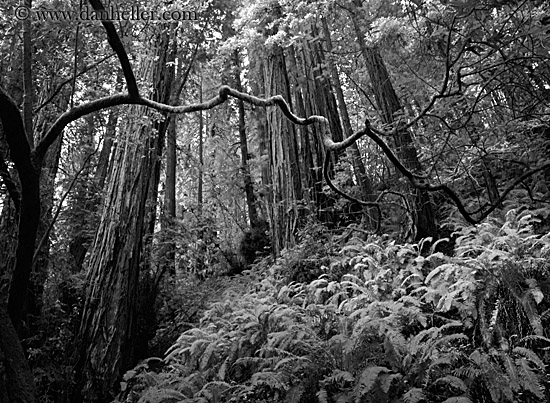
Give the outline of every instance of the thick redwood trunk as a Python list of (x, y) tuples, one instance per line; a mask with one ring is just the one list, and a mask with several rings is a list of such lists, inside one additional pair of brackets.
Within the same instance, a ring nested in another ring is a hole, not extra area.
[[(282, 250), (294, 244), (299, 212), (295, 201), (302, 200), (301, 171), (300, 173), (296, 132), (294, 125), (286, 119), (278, 108), (270, 108), (267, 113), (269, 144), (269, 155), (273, 202), (270, 207), (270, 223), (274, 252), (277, 256)], [(274, 46), (271, 51), (264, 66), (266, 89), (266, 96), (282, 95), (287, 101), (291, 99), (285, 60), (283, 50), (278, 46)]]
[[(159, 132), (152, 129), (158, 115), (149, 109), (132, 105), (120, 125), (120, 138), (113, 159), (112, 169), (109, 175), (103, 212), (90, 257), (88, 280), (89, 284), (84, 307), (78, 341), (81, 348), (77, 362), (77, 381), (73, 400), (91, 403), (109, 401), (109, 392), (117, 387), (122, 372), (134, 364), (137, 329), (137, 309), (140, 298), (138, 285), (144, 236), (150, 226), (152, 206), (147, 204), (151, 201), (150, 193), (154, 185), (158, 160)], [(140, 61), (139, 74), (145, 81), (155, 83), (153, 99), (162, 102), (165, 88), (170, 88), (169, 78), (166, 72), (166, 63), (159, 63), (155, 56), (163, 57), (168, 47), (168, 41), (162, 41), (151, 49), (151, 53)]]

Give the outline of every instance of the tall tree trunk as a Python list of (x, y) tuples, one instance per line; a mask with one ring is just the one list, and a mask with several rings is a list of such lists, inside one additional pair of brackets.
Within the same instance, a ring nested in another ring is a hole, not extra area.
[[(76, 364), (76, 382), (73, 402), (84, 401), (88, 403), (109, 401), (109, 392), (115, 388), (123, 371), (134, 364), (135, 343), (137, 328), (136, 311), (139, 299), (138, 282), (144, 236), (148, 229), (147, 213), (151, 207), (147, 205), (158, 158), (158, 151), (150, 145), (158, 146), (157, 133), (152, 128), (157, 115), (149, 109), (139, 106), (131, 106), (122, 120), (120, 132), (121, 139), (117, 144), (113, 160), (113, 166), (108, 179), (103, 212), (90, 257), (87, 292), (78, 339), (81, 348)], [(152, 46), (150, 53), (141, 59), (138, 69), (139, 76), (146, 82), (154, 83), (153, 99), (162, 102), (163, 91), (158, 90), (167, 85), (166, 63), (158, 63), (157, 57), (163, 60), (168, 47), (168, 40)]]
[(175, 243), (169, 238), (173, 238), (167, 232), (173, 225), (176, 214), (176, 186), (177, 138), (177, 116), (170, 116), (166, 136), (166, 160), (164, 206), (164, 213), (161, 222), (161, 227), (165, 235), (163, 253), (160, 257), (162, 266), (160, 275), (166, 271), (171, 275), (175, 275)]
[(34, 324), (41, 314), (44, 285), (48, 275), (48, 266), (50, 259), (50, 243), (49, 239), (51, 234), (47, 233), (52, 217), (53, 204), (54, 200), (55, 180), (57, 174), (61, 148), (62, 134), (56, 140), (49, 149), (44, 160), (41, 172), (40, 185), (40, 195), (41, 210), (40, 223), (38, 227), (37, 238), (37, 244), (43, 237), (47, 237), (41, 248), (35, 252), (36, 258), (33, 263), (32, 275), (27, 294), (25, 306), (25, 321), (31, 336), (38, 329), (32, 329)]
[[(198, 156), (199, 168), (198, 172), (197, 195), (198, 219), (202, 221), (203, 197), (203, 192), (204, 170), (204, 154), (203, 150), (204, 142), (203, 134), (204, 128), (204, 115), (201, 110), (199, 113), (198, 147)], [(201, 71), (199, 102), (203, 102), (203, 88), (202, 73)]]
[[(252, 231), (260, 225), (256, 204), (253, 183), (248, 162), (249, 158), (247, 134), (245, 124), (245, 113), (244, 102), (240, 98), (237, 102), (238, 106), (238, 124), (241, 156), (241, 170), (242, 170), (249, 220)], [(235, 51), (233, 56), (235, 67), (235, 76), (234, 80), (236, 90), (242, 92), (243, 90), (240, 75), (241, 71), (238, 51)]]
[[(33, 154), (26, 136), (23, 120), (15, 103), (2, 91), (0, 95), (0, 120), (2, 124), (3, 135), (10, 147), (10, 158), (16, 163), (20, 184), (20, 193), (18, 221), (17, 244), (15, 248), (15, 259), (10, 284), (7, 305), (8, 318), (3, 313), (0, 322), (0, 341), (3, 345), (2, 352), (7, 368), (11, 365), (22, 369), (27, 366), (20, 354), (20, 346), (18, 338), (13, 335), (13, 330), (20, 327), (24, 314), (24, 307), (32, 269), (33, 254), (28, 251), (34, 251), (37, 231), (40, 219), (40, 198), (39, 179), (41, 158)], [(16, 394), (20, 385), (28, 384), (30, 388), (34, 390), (32, 378), (26, 378), (29, 374), (25, 371), (14, 370), (11, 380), (14, 384), (7, 385), (8, 391), (11, 387), (14, 402), (22, 398)], [(20, 391), (26, 399), (27, 387), (23, 386)], [(28, 401), (34, 401), (34, 396), (28, 395)], [(0, 383), (5, 384), (5, 380), (0, 378)]]
[[(268, 146), (267, 117), (265, 108), (254, 108), (251, 116), (254, 122), (254, 129), (258, 137), (258, 146), (261, 164), (261, 181), (263, 188), (260, 192), (260, 196), (263, 201), (262, 208), (262, 217), (269, 217), (270, 207), (273, 201), (272, 192), (265, 189), (270, 189), (271, 185), (271, 179), (270, 164), (264, 161), (268, 160)], [(251, 78), (249, 83), (253, 94), (260, 96), (265, 96), (264, 68), (263, 61), (252, 57), (250, 70), (251, 72)]]
[[(356, 142), (353, 142), (351, 146), (348, 148), (353, 165), (355, 174), (357, 181), (360, 186), (362, 195), (365, 201), (374, 201), (374, 193), (371, 179), (367, 175), (365, 166), (361, 157), (360, 151)], [(327, 60), (331, 75), (331, 79), (337, 99), (341, 119), (345, 138), (350, 137), (353, 133), (348, 111), (340, 81), (338, 70), (332, 58), (329, 56)], [(323, 35), (325, 40), (326, 47), (327, 52), (332, 52), (333, 47), (330, 32), (326, 18), (322, 18)]]
[[(48, 276), (50, 257), (50, 225), (53, 218), (52, 214), (54, 201), (55, 183), (60, 160), (63, 134), (61, 134), (49, 148), (42, 162), (40, 174), (40, 220), (37, 233), (37, 246), (41, 247), (34, 252), (32, 273), (25, 303), (24, 317), (27, 334), (19, 336), (33, 336), (39, 329), (32, 329), (41, 314), (44, 285)], [(35, 118), (35, 124), (38, 142), (40, 134), (45, 133), (53, 122), (55, 117), (59, 111), (65, 111), (69, 104), (70, 96), (69, 91), (63, 91), (52, 104), (48, 105), (40, 111)], [(54, 79), (49, 87), (55, 87), (58, 81)], [(84, 133), (82, 138), (89, 138), (88, 133)], [(50, 90), (46, 86), (45, 91)], [(45, 96), (49, 95), (49, 91)]]
[(5, 308), (4, 304), (0, 304), (0, 401), (14, 403), (32, 403), (36, 401), (36, 392), (32, 373), (30, 369), (15, 329)]
[[(373, 46), (367, 47), (357, 17), (357, 9), (360, 5), (360, 0), (353, 0), (357, 8), (351, 13), (351, 17), (354, 29), (361, 52), (365, 61), (378, 109), (384, 123), (393, 124), (395, 114), (401, 111), (401, 106), (383, 60), (377, 48)], [(415, 210), (413, 218), (416, 229), (416, 239), (428, 237), (437, 237), (437, 229), (431, 200), (428, 192), (414, 188), (409, 187), (414, 196), (413, 203)], [(420, 173), (422, 171), (415, 146), (409, 131), (401, 129), (397, 133), (393, 140), (397, 154), (402, 160), (406, 167), (414, 172)]]
[[(333, 141), (342, 141), (344, 137), (336, 100), (331, 84), (324, 70), (326, 64), (322, 50), (316, 41), (305, 41), (301, 47), (300, 62), (303, 70), (302, 74), (303, 78), (297, 81), (301, 84), (306, 115), (319, 115), (327, 117)], [(323, 184), (322, 169), (325, 150), (322, 141), (322, 135), (313, 127), (311, 131), (313, 136), (309, 138), (310, 142), (303, 142), (308, 152), (306, 155), (312, 166), (315, 179), (314, 193), (317, 206), (318, 218), (323, 222), (329, 224), (337, 222), (334, 206), (338, 197), (332, 194), (324, 192)], [(336, 164), (342, 154), (332, 154), (328, 175), (334, 176)], [(311, 36), (317, 36), (316, 28), (311, 25)], [(353, 182), (350, 171), (349, 182)]]
[[(270, 207), (270, 225), (272, 233), (272, 241), (273, 251), (277, 255), (285, 248), (292, 246), (295, 241), (295, 232), (298, 220), (298, 210), (295, 202), (302, 199), (302, 188), (295, 126), (286, 119), (278, 108), (270, 108), (267, 113), (269, 144), (269, 155), (273, 202)], [(291, 100), (285, 60), (282, 48), (275, 44), (271, 50), (264, 65), (266, 89), (266, 96), (282, 95), (287, 101)]]
[[(171, 275), (176, 275), (175, 259), (176, 255), (176, 245), (170, 232), (173, 227), (176, 216), (176, 178), (177, 156), (177, 133), (178, 115), (167, 116), (168, 123), (166, 137), (166, 154), (164, 210), (163, 215), (161, 220), (162, 240), (163, 247), (160, 256), (160, 268), (154, 281), (158, 285), (163, 275), (167, 272)], [(172, 92), (170, 103), (173, 105), (178, 104), (181, 93), (187, 81), (195, 60), (198, 50), (198, 45), (196, 45), (193, 53), (184, 71), (182, 58), (178, 58), (177, 71), (177, 76), (174, 80), (174, 84), (179, 90)], [(174, 47), (173, 54), (178, 49)], [(178, 43), (174, 41), (174, 46)]]
[[(197, 275), (202, 276), (204, 268), (204, 258), (206, 251), (206, 245), (203, 238), (205, 237), (203, 214), (203, 203), (204, 167), (204, 140), (203, 133), (205, 125), (204, 122), (204, 115), (203, 111), (199, 111), (199, 118), (198, 143), (198, 169), (197, 198), (197, 224), (199, 229), (197, 236), (197, 258), (195, 262), (194, 270)], [(199, 102), (203, 102), (203, 73), (201, 68), (200, 77)]]
[[(323, 178), (322, 171), (324, 152), (324, 147), (322, 144), (322, 134), (317, 132), (317, 127), (307, 126), (301, 138), (303, 146), (303, 155), (305, 159), (304, 163), (307, 168), (304, 173), (307, 178), (306, 184), (310, 190), (311, 197), (319, 211), (321, 208), (326, 207), (327, 197), (323, 190)], [(301, 96), (297, 103), (297, 108), (303, 107), (303, 116), (319, 115), (323, 113), (319, 108), (312, 96), (310, 94), (315, 93), (314, 78), (312, 75), (312, 67), (309, 63), (306, 57), (307, 47), (303, 47), (297, 57), (294, 52), (296, 62), (296, 73), (297, 77), (304, 77), (300, 80), (296, 80)], [(288, 60), (293, 60), (292, 57)]]
[[(148, 342), (154, 337), (157, 324), (157, 313), (155, 307), (158, 290), (158, 282), (156, 277), (153, 273), (155, 265), (160, 270), (152, 252), (153, 246), (153, 237), (157, 220), (157, 207), (162, 158), (164, 149), (165, 139), (170, 117), (164, 114), (163, 118), (153, 120), (153, 132), (157, 135), (150, 136), (149, 148), (153, 154), (151, 163), (152, 175), (148, 176), (147, 193), (147, 198), (145, 202), (145, 209), (144, 235), (142, 245), (141, 258), (142, 256), (139, 284), (139, 299), (137, 316), (138, 326), (134, 343), (134, 360), (142, 359), (149, 356)], [(175, 45), (170, 48), (170, 43), (176, 40), (173, 37), (174, 31), (171, 32), (171, 36), (165, 31), (161, 36), (161, 40), (155, 76), (153, 98), (157, 99), (162, 103), (166, 104), (170, 101), (174, 80), (174, 60), (176, 52)], [(156, 273), (161, 276), (161, 271)]]

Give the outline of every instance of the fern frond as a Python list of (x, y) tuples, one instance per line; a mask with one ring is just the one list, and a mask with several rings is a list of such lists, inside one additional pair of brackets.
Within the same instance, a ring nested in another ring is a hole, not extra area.
[(219, 340), (215, 340), (208, 345), (202, 354), (200, 361), (199, 368), (204, 371), (205, 369), (209, 367), (212, 356), (220, 344), (222, 344), (223, 340), (221, 339), (217, 339)]
[(515, 347), (512, 351), (517, 354), (521, 356), (526, 358), (534, 364), (535, 364), (538, 369), (542, 371), (544, 371), (546, 367), (544, 363), (536, 353), (529, 349), (524, 347)]
[(521, 339), (518, 343), (525, 344), (530, 343), (543, 342), (545, 346), (546, 347), (540, 347), (545, 350), (546, 350), (550, 349), (550, 338), (549, 338), (542, 336), (534, 335), (530, 335)]
[(515, 392), (518, 392), (520, 389), (520, 381), (517, 370), (515, 361), (507, 354), (501, 354), (502, 357), (506, 374), (507, 374), (511, 389)]
[(371, 391), (379, 377), (383, 373), (387, 373), (391, 370), (385, 367), (375, 366), (373, 367), (368, 367), (362, 372), (358, 382), (355, 389), (355, 401), (358, 403), (361, 401), (362, 397)]
[(342, 385), (346, 383), (347, 382), (351, 383), (355, 380), (354, 376), (350, 372), (337, 369), (335, 369), (330, 376), (325, 377), (323, 381), (326, 384), (333, 384)]
[(452, 371), (452, 374), (462, 379), (466, 378), (469, 379), (480, 377), (484, 372), (482, 369), (476, 368), (472, 366), (466, 366), (468, 367), (464, 367), (458, 368)]
[(542, 293), (536, 284), (536, 280), (532, 279), (526, 279), (525, 281), (529, 283), (529, 280), (532, 280), (528, 290), (521, 295), (516, 297), (516, 298), (523, 308), (523, 311), (527, 317), (532, 328), (535, 334), (539, 336), (542, 336), (544, 332), (540, 315), (538, 313), (536, 305), (541, 302), (543, 297)]
[(465, 396), (459, 396), (455, 397), (452, 397), (447, 399), (443, 402), (441, 403), (473, 403), (472, 400)]
[(227, 374), (227, 370), (230, 363), (230, 359), (231, 358), (227, 357), (222, 364), (218, 370), (218, 377), (221, 381), (225, 381), (226, 376)]
[(261, 366), (266, 362), (266, 359), (262, 357), (253, 357), (247, 356), (249, 357), (242, 357), (238, 359), (235, 361), (235, 365), (242, 365), (246, 367)]
[(550, 320), (550, 309), (547, 309), (540, 315), (541, 321), (545, 321)]
[(521, 386), (526, 390), (530, 392), (542, 401), (545, 399), (545, 393), (538, 376), (532, 369), (530, 366), (531, 361), (524, 358), (520, 358), (515, 361), (519, 370)]
[(179, 401), (187, 399), (187, 396), (175, 390), (171, 389), (163, 389), (152, 387), (147, 390), (141, 397), (139, 401), (141, 402), (156, 403), (161, 403), (167, 401)]
[(446, 376), (439, 378), (435, 381), (435, 383), (447, 385), (447, 387), (451, 389), (454, 393), (466, 393), (467, 389), (467, 387), (465, 383), (459, 378), (455, 376), (450, 375), (446, 375)]
[(210, 340), (204, 339), (199, 339), (195, 341), (194, 341), (190, 348), (190, 353), (191, 357), (199, 357), (210, 343)]
[(207, 389), (213, 387), (221, 387), (225, 389), (229, 389), (232, 388), (232, 384), (231, 386), (229, 383), (221, 381), (212, 381), (205, 384), (202, 389)]
[(442, 333), (448, 329), (450, 329), (459, 327), (463, 327), (463, 323), (461, 321), (455, 320), (453, 321), (451, 321), (443, 325), (439, 328)]
[(458, 340), (467, 341), (469, 340), (467, 336), (465, 334), (461, 333), (455, 333), (457, 334), (453, 334), (445, 336), (444, 336), (434, 342), (433, 347), (434, 348), (438, 347), (438, 346), (447, 344)]
[(280, 378), (280, 374), (272, 371), (264, 371), (262, 372), (258, 372), (254, 373), (251, 377), (251, 382), (252, 386), (262, 385), (267, 387), (271, 389), (277, 389), (284, 390), (285, 386)]
[(441, 365), (443, 366), (448, 365), (452, 365), (453, 362), (455, 358), (453, 355), (449, 354), (445, 354), (442, 358), (441, 356), (429, 364), (428, 370), (430, 371)]
[(409, 348), (411, 355), (415, 355), (425, 346), (424, 342), (427, 337), (431, 338), (435, 335), (439, 334), (439, 328), (435, 327), (431, 327), (431, 328), (420, 331), (417, 335), (413, 337), (410, 343), (410, 347)]
[(422, 388), (413, 388), (406, 392), (403, 396), (403, 401), (406, 403), (415, 403), (426, 402), (426, 398), (427, 398)]
[(322, 388), (316, 393), (317, 400), (318, 398), (319, 403), (329, 403), (328, 393), (326, 389)]
[(443, 296), (443, 297), (439, 299), (436, 309), (436, 311), (443, 312), (447, 312), (452, 308), (453, 302), (454, 302), (458, 301), (454, 298), (458, 295), (463, 291), (459, 289), (451, 292), (446, 292)]
[(385, 374), (381, 376), (380, 388), (381, 388), (384, 393), (389, 394), (389, 391), (393, 384), (395, 380), (400, 380), (404, 377), (400, 373), (396, 373), (394, 374)]
[(305, 388), (303, 384), (299, 384), (290, 388), (286, 394), (285, 399), (285, 403), (299, 403), (305, 391)]
[(294, 356), (293, 357), (289, 357), (282, 359), (275, 364), (274, 370), (279, 370), (286, 365), (298, 362), (310, 362), (309, 358), (304, 357)]
[(435, 278), (442, 273), (446, 271), (455, 267), (453, 263), (448, 263), (439, 266), (435, 268), (426, 276), (425, 280), (425, 284), (429, 284)]
[(406, 306), (409, 306), (420, 307), (423, 305), (421, 301), (417, 298), (409, 295), (404, 295), (399, 298), (398, 302), (402, 303)]
[(335, 403), (352, 403), (353, 401), (353, 397), (352, 393), (348, 392), (344, 392), (337, 394), (335, 397)]

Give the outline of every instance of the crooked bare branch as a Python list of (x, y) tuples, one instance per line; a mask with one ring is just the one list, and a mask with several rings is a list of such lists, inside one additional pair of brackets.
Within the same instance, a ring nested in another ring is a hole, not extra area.
[(426, 190), (431, 192), (440, 191), (444, 192), (453, 202), (461, 214), (467, 222), (474, 225), (481, 222), (501, 204), (509, 193), (526, 179), (535, 174), (543, 170), (550, 168), (550, 163), (544, 164), (525, 173), (519, 177), (504, 190), (499, 198), (488, 208), (482, 213), (474, 217), (479, 211), (471, 212), (467, 211), (459, 196), (451, 188), (445, 184), (434, 185), (430, 183), (427, 177), (416, 174), (407, 169), (395, 154), (378, 134), (374, 133), (367, 120), (367, 128), (365, 134), (377, 144), (388, 158), (394, 165), (409, 181), (413, 186), (419, 189)]
[[(113, 23), (108, 20), (102, 20), (101, 22), (104, 27), (107, 34), (108, 41), (111, 47), (116, 53), (122, 68), (130, 96), (134, 98), (139, 98), (139, 92), (136, 80), (127, 54), (125, 49)], [(96, 12), (100, 15), (105, 15), (106, 11), (100, 0), (89, 0), (89, 2)]]

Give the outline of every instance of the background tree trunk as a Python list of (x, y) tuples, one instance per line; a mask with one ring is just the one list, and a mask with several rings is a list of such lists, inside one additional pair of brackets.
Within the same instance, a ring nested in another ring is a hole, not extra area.
[[(241, 100), (237, 100), (238, 110), (238, 124), (241, 158), (241, 166), (243, 177), (250, 226), (252, 231), (259, 226), (259, 217), (256, 205), (256, 200), (253, 183), (248, 162), (249, 158), (248, 143), (245, 122), (245, 113), (244, 102)], [(236, 50), (233, 56), (235, 67), (235, 76), (234, 81), (236, 90), (242, 92), (243, 90), (240, 75), (241, 72), (239, 54)]]
[[(361, 193), (364, 200), (369, 201), (375, 201), (372, 181), (367, 174), (365, 166), (363, 162), (359, 148), (355, 141), (348, 149), (352, 162), (356, 179), (361, 189)], [(330, 55), (327, 60), (331, 75), (331, 79), (336, 95), (345, 138), (350, 137), (353, 133), (348, 111), (340, 81), (338, 70)], [(328, 53), (331, 53), (333, 47), (330, 32), (326, 18), (322, 18), (323, 34)], [(371, 210), (370, 216), (374, 217)]]
[[(380, 53), (376, 47), (367, 47), (357, 17), (357, 13), (355, 12), (350, 15), (361, 52), (365, 61), (378, 109), (384, 123), (392, 124), (397, 113), (402, 112), (401, 106)], [(412, 203), (415, 207), (413, 219), (416, 230), (416, 240), (428, 237), (437, 238), (437, 229), (431, 200), (428, 192), (408, 186), (409, 191), (412, 195)], [(407, 168), (414, 172), (420, 173), (422, 170), (413, 140), (408, 130), (399, 130), (393, 140), (396, 152)], [(355, 5), (360, 5), (359, 1), (355, 0)]]

